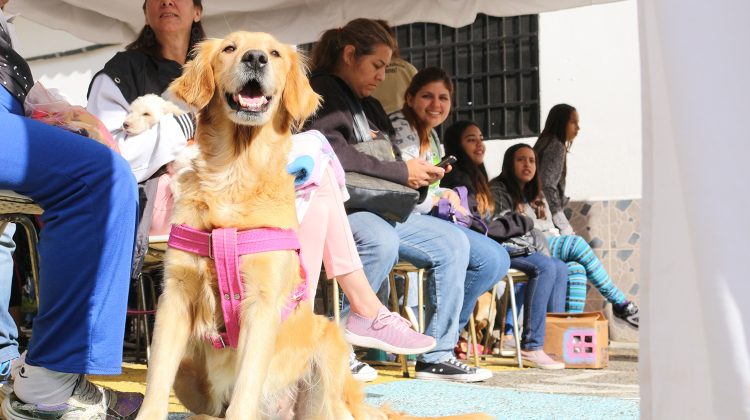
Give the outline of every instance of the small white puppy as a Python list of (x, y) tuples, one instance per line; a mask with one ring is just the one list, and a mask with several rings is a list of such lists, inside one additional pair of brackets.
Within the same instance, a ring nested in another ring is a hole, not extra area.
[(166, 114), (183, 115), (184, 111), (173, 103), (166, 100), (155, 94), (149, 94), (136, 98), (130, 105), (129, 111), (124, 121), (122, 128), (128, 136), (133, 136), (141, 133), (153, 126)]

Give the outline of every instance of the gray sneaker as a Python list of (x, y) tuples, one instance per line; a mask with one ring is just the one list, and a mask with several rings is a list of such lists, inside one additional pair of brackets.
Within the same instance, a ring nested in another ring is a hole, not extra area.
[(21, 401), (12, 393), (6, 398), (2, 405), (2, 415), (7, 420), (30, 420), (35, 419), (58, 420), (130, 420), (135, 418), (143, 400), (143, 394), (137, 393), (116, 391), (96, 385), (87, 380), (84, 375), (80, 375), (72, 395), (67, 402), (58, 405), (28, 404)]

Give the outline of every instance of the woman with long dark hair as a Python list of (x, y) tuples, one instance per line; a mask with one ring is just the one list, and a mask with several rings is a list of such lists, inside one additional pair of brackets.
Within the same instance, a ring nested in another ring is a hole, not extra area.
[(501, 174), (490, 182), (491, 188), (497, 202), (505, 209), (526, 215), (534, 220), (535, 227), (544, 233), (547, 238), (552, 256), (566, 262), (568, 266), (568, 290), (566, 308), (568, 312), (581, 313), (585, 304), (587, 279), (612, 305), (614, 314), (636, 328), (639, 326), (638, 308), (635, 303), (627, 299), (623, 292), (614, 284), (600, 261), (586, 241), (578, 235), (563, 235), (553, 222), (552, 213), (543, 193), (542, 184), (537, 173), (536, 153), (530, 146), (525, 144), (515, 144), (505, 151)]
[[(403, 159), (422, 159), (432, 164), (438, 164), (443, 156), (442, 147), (435, 129), (446, 120), (451, 110), (453, 89), (453, 83), (449, 75), (443, 70), (437, 67), (428, 67), (417, 72), (405, 91), (402, 109), (388, 115), (396, 132), (391, 142), (400, 149)], [(470, 241), (472, 258), (480, 261), (492, 259), (499, 267), (503, 276), (511, 263), (507, 252), (494, 241), (481, 234), (464, 227), (458, 226)], [(501, 278), (479, 278), (467, 285), (464, 295), (464, 301), (459, 318), (460, 327), (464, 327), (468, 322), (479, 295), (491, 289)], [(429, 213), (443, 199), (447, 200), (460, 212), (469, 212), (461, 207), (460, 197), (451, 188), (441, 188), (436, 181), (429, 186), (427, 198), (423, 203), (417, 206), (416, 211), (423, 214)], [(519, 226), (513, 227), (517, 229), (523, 229)]]
[[(533, 207), (538, 214), (545, 214), (549, 229), (556, 229), (562, 237), (568, 237), (568, 240), (558, 239), (556, 243), (551, 245), (554, 252), (556, 247), (560, 247), (559, 254), (568, 255), (562, 259), (569, 262), (572, 257), (567, 254), (576, 253), (587, 254), (588, 244), (581, 240), (573, 243), (571, 238), (578, 238), (562, 210), (569, 199), (565, 195), (567, 168), (567, 156), (580, 129), (578, 111), (573, 106), (562, 103), (554, 106), (550, 109), (544, 128), (533, 148), (536, 155), (536, 168), (539, 175), (538, 182), (542, 184), (543, 195), (548, 205), (546, 215), (541, 200)], [(613, 313), (635, 328), (639, 327), (639, 309), (635, 303), (626, 299), (625, 295), (612, 283), (603, 268), (594, 269), (586, 267), (586, 277), (613, 306)], [(582, 279), (583, 272), (582, 268), (577, 268), (578, 280), (571, 284), (568, 295), (568, 308), (574, 312), (582, 311), (585, 303), (586, 295), (585, 283)], [(524, 198), (516, 193), (515, 200), (519, 204)], [(589, 260), (598, 262), (598, 259), (592, 252)], [(505, 173), (510, 177), (512, 173), (509, 168)]]
[[(529, 279), (524, 301), (524, 325), (521, 341), (521, 354), (525, 364), (543, 369), (563, 369), (565, 365), (551, 359), (543, 350), (547, 312), (561, 312), (564, 308), (564, 297), (567, 280), (565, 264), (547, 256), (535, 241), (539, 235), (534, 236), (531, 223), (526, 230), (522, 232), (523, 238), (529, 238), (529, 245), (523, 253), (511, 252), (510, 267), (526, 273)], [(444, 140), (446, 154), (452, 154), (458, 159), (452, 171), (441, 181), (441, 186), (452, 188), (463, 186), (468, 190), (470, 207), (473, 214), (483, 219), (488, 228), (489, 236), (502, 243), (515, 238), (494, 234), (495, 226), (507, 221), (507, 215), (514, 213), (506, 211), (496, 202), (491, 194), (488, 178), (484, 165), (484, 145), (481, 131), (475, 123), (468, 121), (457, 121), (445, 131)]]
[(580, 129), (578, 111), (572, 106), (564, 103), (553, 106), (550, 110), (543, 129), (534, 146), (534, 150), (537, 156), (541, 182), (543, 186), (544, 195), (548, 201), (553, 221), (563, 235), (573, 234), (572, 227), (562, 211), (568, 199), (565, 195), (567, 168), (567, 155)]

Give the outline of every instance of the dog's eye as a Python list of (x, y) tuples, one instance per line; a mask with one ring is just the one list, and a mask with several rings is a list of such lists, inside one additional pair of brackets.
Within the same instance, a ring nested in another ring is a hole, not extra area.
[(145, 117), (150, 117), (151, 115), (151, 114), (147, 112), (143, 114)]
[(273, 50), (270, 52), (272, 56), (276, 57), (280, 57), (280, 53), (276, 50)]
[(232, 45), (229, 45), (223, 49), (223, 52), (226, 53), (231, 53), (235, 51), (236, 49), (236, 47)]

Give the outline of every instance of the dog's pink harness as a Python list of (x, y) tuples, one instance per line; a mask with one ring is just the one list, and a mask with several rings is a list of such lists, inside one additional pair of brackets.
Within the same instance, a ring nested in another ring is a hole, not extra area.
[(300, 244), (296, 234), (293, 230), (274, 228), (260, 228), (237, 232), (237, 228), (214, 228), (210, 233), (183, 225), (172, 225), (168, 242), (170, 247), (213, 259), (216, 267), (220, 297), (226, 331), (207, 338), (216, 349), (225, 348), (227, 344), (233, 348), (237, 347), (239, 335), (240, 306), (245, 294), (239, 271), (239, 257), (246, 254), (285, 250), (295, 250), (300, 260), (300, 274), (303, 280), (290, 295), (288, 300), (281, 312), (281, 321), (285, 320), (301, 301), (308, 300), (308, 286), (307, 277), (300, 256)]

